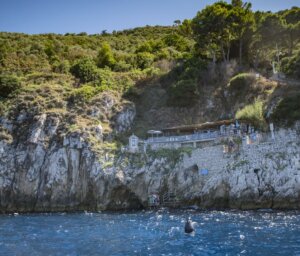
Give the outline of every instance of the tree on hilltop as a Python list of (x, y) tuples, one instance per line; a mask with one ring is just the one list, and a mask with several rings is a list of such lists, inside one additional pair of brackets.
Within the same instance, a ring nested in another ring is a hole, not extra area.
[(98, 53), (97, 58), (97, 65), (99, 68), (110, 67), (108, 68), (113, 68), (116, 62), (116, 61), (113, 55), (110, 45), (106, 42), (104, 42)]

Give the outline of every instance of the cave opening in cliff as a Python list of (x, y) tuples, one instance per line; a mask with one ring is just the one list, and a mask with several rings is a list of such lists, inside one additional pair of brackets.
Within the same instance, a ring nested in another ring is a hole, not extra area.
[(109, 204), (108, 205), (108, 209), (111, 210), (140, 210), (144, 208), (144, 207), (141, 201), (135, 193), (125, 186), (120, 186), (115, 188), (114, 188), (112, 192), (111, 193), (111, 199)]

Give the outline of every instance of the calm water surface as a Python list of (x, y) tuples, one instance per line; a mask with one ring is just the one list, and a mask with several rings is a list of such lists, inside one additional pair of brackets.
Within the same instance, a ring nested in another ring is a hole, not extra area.
[[(300, 212), (218, 212), (170, 211), (163, 210), (156, 212), (149, 211), (134, 213), (91, 213), (69, 214), (50, 214), (0, 215), (0, 255), (8, 256), (13, 255), (256, 255), (300, 255)], [(194, 235), (186, 235), (183, 231), (184, 221), (188, 215), (199, 224)]]

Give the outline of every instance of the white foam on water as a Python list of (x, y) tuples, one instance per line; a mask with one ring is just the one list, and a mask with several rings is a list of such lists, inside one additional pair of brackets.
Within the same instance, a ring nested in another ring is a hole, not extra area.
[(157, 214), (156, 219), (160, 221), (161, 219), (162, 221), (163, 215), (158, 215)]
[(171, 236), (171, 237), (180, 232), (180, 227), (171, 227), (168, 232), (169, 236)]
[(87, 216), (93, 216), (93, 213), (92, 212), (84, 211), (84, 214)]

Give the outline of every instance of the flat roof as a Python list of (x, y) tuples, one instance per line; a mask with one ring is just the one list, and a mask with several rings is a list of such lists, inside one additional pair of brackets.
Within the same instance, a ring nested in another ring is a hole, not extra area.
[(203, 130), (217, 128), (222, 125), (227, 125), (234, 124), (235, 122), (234, 118), (229, 120), (222, 120), (213, 122), (209, 122), (198, 124), (186, 125), (171, 127), (162, 129), (163, 132), (170, 132), (175, 131), (188, 132), (198, 130)]
[(156, 130), (148, 130), (147, 133), (150, 134), (162, 134), (162, 131)]

